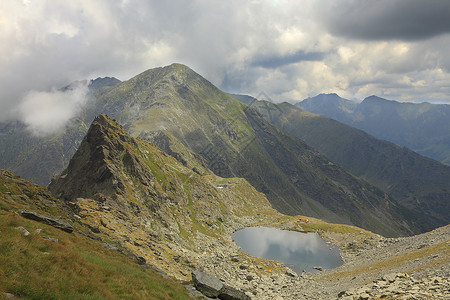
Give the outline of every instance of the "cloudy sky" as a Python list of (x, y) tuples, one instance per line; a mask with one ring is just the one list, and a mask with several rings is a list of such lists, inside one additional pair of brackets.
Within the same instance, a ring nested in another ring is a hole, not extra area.
[[(0, 120), (21, 114), (26, 115), (42, 102), (44, 107), (51, 107), (54, 102), (68, 101), (71, 110), (84, 101), (71, 94), (68, 100), (62, 100), (56, 89), (76, 80), (113, 76), (121, 80), (126, 80), (148, 69), (178, 62), (189, 66), (225, 91), (257, 96), (262, 90), (274, 100), (299, 100), (322, 93), (334, 92), (348, 99), (362, 99), (373, 94), (386, 98), (403, 101), (450, 103), (450, 0), (363, 0), (241, 1), (188, 0), (170, 1), (130, 0), (79, 0), (75, 1), (1, 0), (0, 6)], [(45, 93), (56, 95), (53, 100), (45, 100)]]

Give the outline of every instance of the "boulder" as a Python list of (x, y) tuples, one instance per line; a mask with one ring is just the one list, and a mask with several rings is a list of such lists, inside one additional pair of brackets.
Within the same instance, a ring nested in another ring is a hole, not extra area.
[(223, 283), (217, 278), (205, 272), (203, 272), (199, 270), (195, 270), (192, 274), (192, 278), (195, 288), (203, 294), (208, 297), (212, 297), (213, 298), (219, 296), (220, 293), (223, 287)]
[(59, 242), (58, 239), (50, 237), (44, 236), (42, 236), (43, 239), (57, 243)]
[(23, 217), (43, 223), (54, 227), (62, 230), (66, 232), (71, 233), (73, 232), (73, 227), (68, 223), (64, 221), (51, 217), (42, 215), (31, 211), (26, 210), (22, 210), (18, 213)]
[(204, 295), (208, 297), (214, 298), (218, 298), (222, 300), (250, 300), (251, 298), (242, 291), (230, 286), (224, 284), (217, 278), (213, 276), (206, 272), (195, 270), (192, 274), (193, 283), (196, 289)]
[(225, 285), (224, 285), (221, 290), (219, 295), (218, 296), (219, 299), (224, 300), (250, 300), (251, 298), (244, 293), (244, 292), (229, 286)]

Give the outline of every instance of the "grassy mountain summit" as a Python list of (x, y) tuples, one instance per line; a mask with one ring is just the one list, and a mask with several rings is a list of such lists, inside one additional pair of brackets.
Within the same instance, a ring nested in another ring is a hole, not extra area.
[(322, 95), (306, 99), (296, 105), (304, 110), (329, 117), (364, 131), (380, 139), (389, 141), (401, 146), (405, 146), (420, 154), (437, 160), (446, 164), (450, 164), (450, 134), (448, 130), (450, 126), (450, 105), (442, 104), (418, 103), (403, 103), (385, 99), (375, 96), (369, 96), (359, 103), (344, 99), (334, 94)]
[[(421, 216), (422, 225), (429, 230), (437, 227), (447, 225), (450, 221), (449, 208), (450, 186), (450, 167), (416, 153), (408, 149), (385, 141), (379, 140), (362, 131), (329, 118), (308, 112), (288, 103), (275, 104), (257, 101), (252, 103), (253, 107), (259, 110), (271, 123), (304, 140), (344, 169), (378, 187)], [(267, 114), (268, 109), (277, 113)]]

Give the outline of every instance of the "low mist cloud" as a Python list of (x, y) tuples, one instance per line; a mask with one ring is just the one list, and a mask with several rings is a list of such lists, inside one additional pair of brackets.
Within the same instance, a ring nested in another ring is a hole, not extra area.
[(58, 90), (54, 89), (49, 92), (37, 91), (32, 90), (26, 95), (21, 103), (18, 107), (18, 115), (20, 120), (25, 123), (32, 134), (40, 137), (53, 134), (65, 127), (69, 120), (78, 114), (86, 103), (87, 99), (88, 86), (87, 82), (78, 82), (63, 90)]

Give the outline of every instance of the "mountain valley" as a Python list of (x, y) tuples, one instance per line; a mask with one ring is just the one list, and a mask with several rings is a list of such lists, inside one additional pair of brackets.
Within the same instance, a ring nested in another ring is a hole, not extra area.
[[(246, 97), (236, 100), (184, 65), (173, 64), (162, 68), (151, 69), (123, 82), (113, 78), (98, 78), (90, 83), (89, 100), (81, 112), (69, 122), (65, 129), (49, 136), (35, 137), (19, 122), (2, 123), (0, 130), (1, 151), (0, 174), (0, 298), (68, 299), (208, 299), (210, 291), (199, 282), (204, 276), (220, 285), (214, 297), (225, 299), (374, 299), (382, 298), (445, 299), (450, 291), (450, 226), (448, 222), (448, 167), (393, 144), (377, 140), (363, 132), (324, 117), (309, 113), (287, 103), (275, 104)], [(343, 266), (327, 270), (318, 266), (315, 273), (296, 273), (281, 262), (254, 257), (242, 251), (230, 236), (234, 231), (251, 226), (264, 226), (320, 235), (328, 244), (340, 247)]]
[[(184, 65), (173, 64), (166, 67), (149, 70), (125, 82), (106, 80), (105, 84), (99, 84), (90, 92), (91, 98), (82, 113), (69, 124), (66, 130), (55, 135), (29, 142), (28, 138), (14, 139), (5, 145), (4, 153), (17, 150), (24, 139), (27, 144), (16, 154), (20, 159), (16, 166), (7, 168), (13, 171), (27, 170), (22, 176), (41, 184), (50, 181), (49, 173), (61, 172), (63, 163), (67, 161), (81, 141), (81, 134), (96, 115), (104, 113), (116, 120), (134, 137), (140, 137), (154, 143), (158, 136), (166, 135), (168, 140), (178, 145), (179, 151), (168, 151), (180, 160), (189, 161), (182, 156), (201, 156), (200, 164), (222, 177), (244, 177), (259, 191), (265, 194), (274, 208), (283, 213), (293, 215), (300, 213), (334, 222), (352, 224), (389, 236), (407, 235), (426, 231), (430, 228), (417, 221), (419, 217), (377, 188), (345, 172), (302, 141), (273, 126), (252, 108), (236, 100)], [(35, 170), (46, 173), (46, 177), (24, 176)], [(2, 136), (14, 136), (14, 134), (3, 134)]]
[(450, 199), (450, 167), (416, 153), (406, 148), (375, 138), (364, 132), (329, 118), (304, 111), (293, 105), (286, 103), (276, 104), (264, 101), (258, 101), (251, 97), (245, 100), (261, 113), (268, 121), (289, 133), (300, 138), (305, 141), (332, 161), (350, 173), (363, 179), (379, 188), (419, 215), (424, 216), (421, 220), (429, 224), (422, 224), (430, 230), (438, 226), (447, 225), (450, 221), (450, 202), (445, 199)]
[[(67, 246), (93, 250), (97, 258), (85, 255), (89, 262), (87, 272), (104, 264), (106, 259), (108, 265), (124, 260), (147, 280), (162, 282), (162, 290), (149, 289), (143, 285), (139, 290), (127, 290), (117, 286), (115, 292), (101, 287), (103, 282), (86, 289), (76, 288), (76, 284), (88, 287), (87, 283), (67, 280), (64, 285), (47, 285), (46, 293), (31, 285), (48, 279), (46, 271), (39, 268), (30, 271), (25, 265), (13, 272), (20, 277), (26, 271), (32, 274), (33, 281), (26, 281), (18, 290), (16, 278), (9, 276), (14, 265), (2, 255), (1, 264), (8, 280), (0, 285), (4, 297), (47, 297), (63, 286), (65, 292), (75, 295), (114, 298), (135, 293), (136, 298), (157, 297), (182, 299), (186, 297), (204, 297), (190, 286), (191, 272), (200, 269), (220, 279), (241, 297), (232, 299), (332, 299), (340, 297), (358, 297), (368, 292), (374, 295), (444, 295), (448, 289), (449, 261), (449, 226), (422, 235), (402, 238), (386, 238), (353, 226), (327, 223), (311, 217), (308, 223), (298, 223), (299, 216), (282, 215), (271, 207), (264, 194), (257, 192), (246, 180), (238, 178), (220, 178), (210, 171), (203, 175), (197, 173), (194, 166), (201, 167), (201, 162), (190, 161), (188, 168), (176, 159), (143, 140), (133, 138), (116, 122), (103, 115), (98, 115), (66, 169), (52, 180), (48, 189), (62, 201), (54, 198), (47, 189), (30, 183), (6, 171), (1, 172), (0, 207), (0, 221), (5, 223), (1, 234), (11, 234), (14, 238), (2, 241), (2, 249), (14, 256), (13, 261), (27, 260), (31, 252), (34, 257), (48, 256), (54, 261), (53, 266), (61, 266), (58, 258)], [(231, 232), (247, 226), (271, 226), (288, 230), (317, 232), (327, 241), (341, 247), (344, 263), (341, 267), (316, 273), (296, 274), (279, 262), (256, 258), (240, 251), (231, 238)], [(411, 291), (407, 288), (408, 280), (415, 280), (421, 284), (419, 289)], [(376, 280), (380, 287), (372, 292), (365, 285)], [(25, 219), (24, 209), (31, 215), (40, 214), (39, 220)], [(54, 227), (56, 221), (72, 229), (67, 232)], [(115, 274), (115, 269), (109, 269), (107, 275), (99, 274), (100, 279)], [(160, 276), (168, 276), (182, 281), (177, 283)], [(173, 293), (155, 297), (165, 289)], [(17, 254), (11, 245), (19, 245)], [(62, 264), (59, 273), (67, 272)], [(121, 276), (130, 276), (131, 270)], [(42, 223), (50, 219), (54, 222)]]

